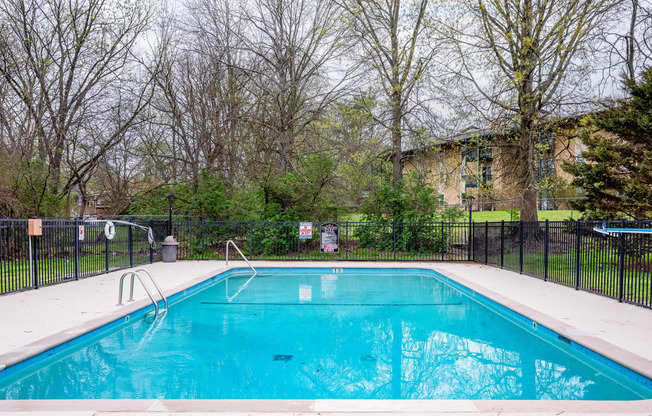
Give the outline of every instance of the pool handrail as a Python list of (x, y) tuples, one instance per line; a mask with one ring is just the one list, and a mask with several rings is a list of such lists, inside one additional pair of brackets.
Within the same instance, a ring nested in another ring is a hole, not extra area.
[(229, 256), (229, 244), (233, 245), (233, 246), (244, 260), (254, 273), (253, 277), (252, 278), (257, 275), (257, 271), (243, 254), (237, 246), (233, 240), (228, 240), (226, 244), (226, 266), (228, 266)]
[[(135, 270), (135, 273), (141, 272), (145, 272), (148, 276), (158, 292), (160, 296), (164, 302), (166, 311), (168, 308), (168, 301), (164, 294), (151, 273), (147, 270), (142, 268), (140, 269)], [(131, 298), (130, 301), (133, 301), (133, 277), (132, 280), (132, 285), (130, 295)]]
[[(131, 288), (130, 292), (132, 297), (127, 301), (133, 301), (133, 294), (134, 278), (137, 277), (138, 278), (155, 308), (155, 320), (159, 314), (159, 307), (152, 294), (148, 287), (145, 284), (140, 274), (135, 271), (128, 271), (123, 274), (120, 279), (119, 290), (118, 304), (115, 306), (125, 306), (122, 302), (124, 283), (124, 278), (131, 274)], [(166, 306), (166, 312), (167, 310), (167, 300), (164, 298)]]

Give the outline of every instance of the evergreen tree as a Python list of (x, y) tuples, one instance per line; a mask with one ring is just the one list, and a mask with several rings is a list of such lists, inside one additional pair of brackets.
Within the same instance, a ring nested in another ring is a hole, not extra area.
[(631, 98), (622, 102), (616, 107), (590, 117), (590, 123), (595, 128), (593, 132), (586, 131), (581, 138), (588, 149), (581, 155), (586, 159), (586, 163), (565, 164), (564, 169), (575, 176), (573, 183), (583, 189), (586, 199), (573, 203), (574, 207), (585, 212), (585, 218), (604, 219), (619, 218), (625, 216), (639, 220), (652, 218), (652, 67), (643, 73), (639, 83), (627, 78), (625, 84)]

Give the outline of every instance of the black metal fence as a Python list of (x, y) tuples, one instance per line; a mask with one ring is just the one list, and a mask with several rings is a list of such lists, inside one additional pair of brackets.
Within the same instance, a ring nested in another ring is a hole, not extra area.
[[(225, 245), (229, 239), (233, 240), (248, 258), (254, 260), (320, 260), (391, 261), (395, 260), (406, 261), (468, 261), (469, 233), (469, 225), (462, 223), (394, 223), (372, 222), (338, 222), (339, 246), (337, 253), (322, 253), (320, 248), (321, 234), (320, 226), (323, 222), (313, 222), (312, 237), (308, 239), (299, 239), (299, 222), (262, 222), (258, 221), (236, 222), (182, 221), (173, 223), (173, 232), (179, 244), (178, 258), (186, 260), (209, 259), (225, 259)], [(230, 253), (230, 258), (237, 259), (237, 253)]]
[[(339, 246), (336, 253), (325, 253), (320, 250), (320, 222), (313, 222), (311, 239), (299, 239), (299, 222), (249, 222), (173, 221), (171, 227), (178, 242), (178, 258), (182, 260), (225, 259), (225, 247), (228, 240), (233, 240), (248, 258), (255, 260), (426, 261), (471, 261), (488, 264), (643, 306), (652, 307), (652, 234), (623, 234), (619, 237), (609, 237), (593, 231), (593, 227), (602, 225), (594, 222), (535, 222), (453, 223), (338, 222)], [(0, 220), (0, 293), (31, 289), (161, 260), (160, 244), (168, 232), (168, 221), (146, 221), (139, 224), (153, 228), (157, 247), (150, 248), (145, 230), (116, 222), (116, 236), (111, 240), (104, 238), (104, 223), (83, 223), (77, 220), (43, 220), (43, 236), (31, 238), (31, 253), (26, 220)], [(617, 222), (608, 225), (631, 228), (652, 228), (649, 222)], [(79, 225), (85, 225), (85, 239), (80, 240), (78, 230)], [(237, 253), (231, 252), (230, 257), (237, 260)]]
[[(474, 262), (485, 263), (582, 290), (596, 293), (641, 306), (652, 307), (652, 234), (636, 233), (622, 233), (618, 236), (609, 236), (593, 231), (594, 227), (602, 227), (602, 222), (566, 221), (524, 222), (512, 222), (474, 223), (473, 230), (472, 258)], [(607, 228), (631, 228), (652, 230), (652, 222), (623, 221), (607, 223)]]
[[(44, 286), (82, 278), (161, 260), (161, 249), (150, 247), (147, 238), (147, 232), (139, 228), (123, 224), (115, 224), (115, 237), (110, 240), (104, 237), (104, 223), (84, 223), (77, 220), (43, 220), (42, 235), (29, 238), (27, 220), (0, 220), (0, 294)], [(166, 233), (167, 222), (149, 222), (153, 229), (158, 242), (162, 241)], [(80, 239), (79, 226), (84, 226), (84, 237)]]

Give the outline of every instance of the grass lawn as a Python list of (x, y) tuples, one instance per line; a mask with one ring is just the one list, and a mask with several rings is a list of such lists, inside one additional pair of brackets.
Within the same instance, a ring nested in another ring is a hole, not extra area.
[[(548, 210), (544, 211), (538, 211), (539, 221), (544, 221), (547, 219), (551, 221), (562, 221), (570, 219), (576, 219), (582, 215), (579, 211), (563, 210)], [(485, 211), (477, 212), (473, 211), (473, 222), (483, 222), (487, 221), (492, 222), (500, 222), (501, 220), (510, 221), (510, 215), (509, 211)], [(355, 222), (363, 221), (362, 214), (356, 213), (344, 215), (341, 220)], [(464, 216), (459, 222), (468, 222), (468, 212)]]
[[(582, 215), (579, 211), (563, 210), (547, 210), (545, 211), (538, 211), (538, 215), (539, 221), (544, 221), (547, 219), (551, 221), (562, 221), (570, 219), (576, 219)], [(483, 222), (487, 221), (492, 222), (500, 222), (501, 220), (510, 221), (510, 215), (509, 211), (491, 211), (475, 212), (474, 210), (472, 218), (474, 222)], [(468, 213), (465, 213), (465, 221), (468, 221)]]

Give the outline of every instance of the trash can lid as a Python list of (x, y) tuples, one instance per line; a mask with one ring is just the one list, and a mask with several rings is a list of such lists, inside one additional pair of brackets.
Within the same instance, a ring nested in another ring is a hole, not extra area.
[(169, 236), (167, 236), (161, 244), (163, 246), (177, 246), (178, 244), (179, 243), (175, 241), (173, 236), (171, 235)]

